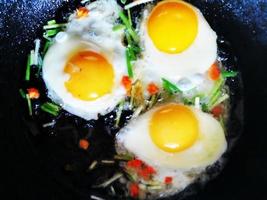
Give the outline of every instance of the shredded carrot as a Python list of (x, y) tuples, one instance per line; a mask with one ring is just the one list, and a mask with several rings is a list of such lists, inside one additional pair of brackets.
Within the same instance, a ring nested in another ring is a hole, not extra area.
[(130, 184), (129, 188), (130, 192), (130, 196), (134, 198), (137, 198), (139, 194), (139, 188), (138, 184), (134, 183), (133, 183), (131, 184)]
[(214, 117), (218, 117), (223, 114), (224, 111), (222, 106), (221, 105), (217, 105), (219, 106), (215, 106), (212, 110), (211, 113), (212, 113)]
[(148, 91), (150, 95), (154, 95), (158, 93), (159, 91), (159, 89), (156, 84), (152, 83), (150, 83), (147, 88), (147, 92)]
[(164, 181), (166, 185), (167, 184), (168, 186), (168, 184), (172, 184), (173, 180), (173, 178), (168, 176), (167, 178), (166, 176)]
[(79, 19), (82, 18), (87, 17), (89, 13), (89, 10), (85, 7), (79, 7), (81, 8), (77, 9), (76, 17)]
[(79, 142), (79, 147), (82, 149), (87, 150), (89, 148), (89, 144), (88, 140), (84, 139), (81, 139)]
[(208, 72), (210, 79), (215, 81), (219, 79), (221, 73), (219, 67), (217, 63), (214, 63), (210, 68)]
[(123, 85), (127, 92), (129, 92), (131, 89), (132, 85), (132, 81), (129, 76), (123, 76), (121, 82), (122, 86)]
[(40, 97), (40, 93), (39, 93), (38, 89), (34, 88), (31, 88), (27, 89), (29, 96), (30, 99), (38, 99)]

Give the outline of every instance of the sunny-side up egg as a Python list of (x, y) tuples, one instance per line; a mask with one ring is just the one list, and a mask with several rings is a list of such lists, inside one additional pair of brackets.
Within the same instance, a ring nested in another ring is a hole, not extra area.
[(217, 37), (215, 32), (211, 28), (200, 11), (190, 4), (180, 0), (165, 0), (160, 2), (153, 7), (149, 7), (144, 10), (143, 17), (139, 26), (139, 30), (141, 45), (143, 48), (142, 58), (136, 62), (136, 70), (145, 84), (152, 82), (157, 83), (160, 87), (162, 78), (164, 78), (174, 83), (176, 83), (183, 78), (189, 79), (193, 86), (193, 87), (199, 84), (199, 75), (203, 75), (211, 66), (216, 61), (217, 55), (217, 45), (216, 41)]
[(47, 87), (50, 98), (55, 102), (61, 105), (65, 110), (86, 120), (97, 119), (99, 114), (103, 115), (113, 110), (118, 103), (125, 97), (126, 93), (125, 89), (121, 84), (122, 77), (127, 74), (125, 56), (125, 48), (122, 43), (123, 32), (113, 32), (112, 29), (118, 16), (120, 8), (115, 1), (110, 1), (102, 0), (90, 4), (86, 7), (87, 11), (87, 15), (80, 17), (75, 17), (79, 14), (75, 13), (71, 16), (65, 32), (61, 32), (55, 37), (55, 42), (49, 49), (45, 56), (43, 66), (43, 78)]
[(223, 129), (218, 121), (209, 114), (205, 113), (200, 110), (190, 107), (175, 103), (168, 103), (163, 105), (155, 107), (131, 122), (117, 134), (116, 138), (117, 144), (117, 151), (121, 153), (126, 151), (135, 155), (139, 159), (156, 169), (156, 173), (155, 180), (164, 182), (164, 178), (169, 176), (173, 177), (173, 185), (176, 190), (182, 190), (198, 177), (187, 176), (194, 173), (201, 174), (207, 167), (212, 165), (221, 158), (227, 147), (227, 144)]

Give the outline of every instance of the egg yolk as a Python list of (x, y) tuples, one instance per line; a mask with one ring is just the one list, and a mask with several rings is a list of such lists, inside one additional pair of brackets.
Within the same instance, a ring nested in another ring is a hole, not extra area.
[(193, 145), (196, 140), (198, 136), (198, 123), (196, 118), (193, 112), (188, 108), (184, 106), (175, 104), (171, 104), (163, 107), (156, 111), (153, 115), (150, 121), (149, 126), (149, 130), (150, 136), (154, 144), (162, 150), (168, 152), (173, 153), (182, 151)]
[(114, 73), (112, 65), (101, 55), (97, 53), (90, 51), (81, 51), (76, 54), (70, 58), (65, 67), (64, 72), (70, 75), (69, 81), (65, 82), (65, 86), (70, 93), (75, 97), (81, 99), (79, 100), (91, 101), (95, 100), (111, 92), (113, 87), (114, 77)]
[(161, 51), (171, 54), (175, 54), (180, 53), (187, 49), (194, 41), (197, 35), (198, 27), (198, 22), (197, 17), (195, 11), (191, 7), (191, 6), (179, 0), (171, 0), (169, 1), (164, 1), (156, 6), (152, 11), (147, 23), (148, 33), (155, 46)]

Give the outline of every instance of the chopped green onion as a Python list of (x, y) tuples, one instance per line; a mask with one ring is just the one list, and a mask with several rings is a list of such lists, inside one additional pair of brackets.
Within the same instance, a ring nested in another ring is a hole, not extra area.
[(46, 102), (48, 103), (44, 103), (41, 107), (41, 108), (43, 111), (48, 113), (54, 116), (57, 116), (59, 114), (60, 108), (58, 105), (52, 103)]
[(127, 1), (128, 0), (120, 0), (122, 4), (125, 4)]
[(47, 22), (48, 25), (52, 25), (56, 24), (56, 20), (51, 20)]
[(26, 93), (22, 90), (24, 89), (19, 89), (19, 94), (20, 92), (21, 97), (25, 99), (26, 97)]
[(44, 46), (43, 52), (43, 56), (44, 55), (52, 44), (53, 44), (53, 42), (48, 40), (48, 42), (47, 40)]
[(33, 113), (32, 110), (32, 105), (31, 100), (29, 94), (26, 94), (27, 103), (28, 105), (29, 114), (31, 117)]
[(135, 157), (129, 154), (122, 154), (120, 155), (116, 155), (115, 154), (114, 159), (119, 160), (127, 161), (135, 159), (133, 158)]
[(98, 163), (97, 161), (93, 161), (89, 167), (88, 170), (90, 171), (94, 169), (95, 169), (95, 168)]
[(133, 25), (132, 22), (131, 12), (129, 8), (127, 11), (129, 22), (131, 26)]
[(163, 78), (162, 77), (163, 84), (163, 88), (171, 94), (180, 93), (182, 92), (176, 85), (167, 80)]
[(28, 81), (30, 80), (31, 66), (31, 55), (28, 55), (27, 65), (26, 70), (25, 80)]
[(227, 94), (222, 95), (224, 96), (219, 97), (212, 107), (214, 107), (220, 104), (229, 98), (229, 95)]
[(66, 23), (61, 23), (63, 24), (50, 24), (43, 26), (44, 31), (45, 30), (52, 29), (64, 28), (66, 25)]
[(228, 71), (222, 70), (222, 72), (221, 73), (224, 78), (229, 78), (236, 77), (238, 74), (238, 72), (234, 71)]
[(221, 97), (222, 93), (221, 89), (223, 85), (225, 80), (224, 79), (223, 77), (219, 77), (221, 78), (217, 81), (216, 82), (209, 96), (209, 101), (207, 105), (207, 109), (210, 110), (213, 106), (216, 101)]
[(113, 160), (102, 160), (101, 163), (104, 164), (115, 164), (115, 161)]
[(133, 73), (133, 68), (132, 63), (130, 50), (127, 48), (126, 51), (126, 58), (127, 66), (128, 74), (130, 78), (133, 78), (134, 74)]
[(94, 187), (96, 188), (103, 187), (104, 188), (108, 186), (123, 176), (123, 174), (122, 173), (118, 173), (116, 174), (112, 177), (103, 183), (97, 186)]
[(44, 33), (44, 37), (51, 37), (56, 35), (60, 30), (58, 29), (54, 29), (52, 30), (48, 30)]
[(35, 46), (34, 55), (33, 63), (34, 65), (38, 65), (39, 51), (41, 43), (40, 39), (37, 39), (33, 42), (35, 42)]
[(119, 127), (119, 123), (120, 123), (121, 116), (125, 101), (124, 100), (120, 102), (117, 113), (115, 114), (117, 115), (116, 118), (115, 123), (116, 121), (115, 126), (115, 127)]
[(91, 1), (92, 0), (82, 0), (81, 3), (84, 4)]
[(112, 30), (114, 31), (118, 31), (126, 28), (125, 25), (119, 24), (117, 25), (115, 25)]
[(125, 15), (122, 10), (120, 13), (119, 11), (119, 16), (120, 18), (124, 24), (126, 26), (127, 30), (131, 36), (134, 41), (134, 42), (138, 43), (139, 42), (139, 38), (137, 34), (134, 30), (132, 26), (131, 27), (131, 22), (129, 20)]

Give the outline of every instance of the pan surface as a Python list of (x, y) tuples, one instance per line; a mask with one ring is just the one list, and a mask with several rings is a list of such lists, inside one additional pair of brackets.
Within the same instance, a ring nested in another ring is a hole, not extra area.
[[(0, 115), (1, 127), (0, 132), (3, 151), (2, 149), (4, 170), (3, 189), (11, 199), (90, 199), (88, 195), (74, 187), (66, 180), (64, 175), (55, 174), (54, 167), (46, 161), (55, 159), (52, 152), (45, 154), (40, 154), (39, 149), (32, 141), (32, 135), (22, 119), (21, 108), (18, 91), (24, 71), (25, 62), (27, 54), (32, 47), (33, 41), (36, 37), (40, 37), (42, 33), (42, 26), (50, 19), (55, 17), (59, 19), (67, 17), (67, 13), (73, 10), (79, 5), (79, 1), (55, 0), (34, 0), (30, 1), (22, 0), (1, 0), (0, 5), (0, 93), (1, 109)], [(191, 0), (193, 4), (200, 8), (211, 25), (219, 35), (224, 36), (231, 44), (231, 48), (238, 61), (238, 67), (241, 72), (244, 86), (244, 94), (238, 101), (244, 100), (244, 133), (231, 153), (229, 162), (221, 174), (195, 195), (191, 195), (186, 199), (231, 199), (235, 200), (244, 199), (267, 199), (267, 193), (265, 188), (267, 184), (267, 150), (266, 146), (267, 137), (265, 127), (267, 120), (265, 114), (267, 110), (267, 71), (266, 67), (267, 43), (267, 0), (248, 0), (244, 1), (238, 0), (210, 0), (204, 1)], [(243, 121), (242, 109), (237, 109), (234, 115)], [(75, 177), (76, 181), (79, 181), (79, 177)], [(45, 147), (49, 151), (49, 146)], [(237, 132), (242, 130), (234, 130)]]

